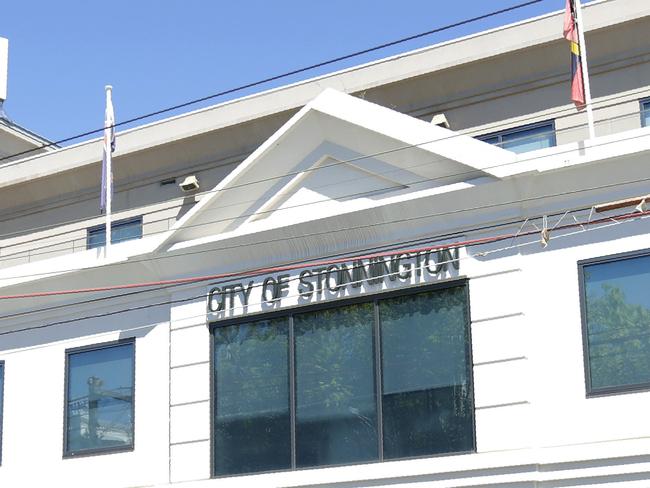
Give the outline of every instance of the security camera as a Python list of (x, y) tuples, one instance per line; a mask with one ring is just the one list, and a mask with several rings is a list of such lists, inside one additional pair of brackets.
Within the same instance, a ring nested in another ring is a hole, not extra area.
[(184, 178), (182, 182), (178, 184), (183, 192), (189, 192), (194, 191), (199, 189), (199, 183), (197, 178), (195, 175), (191, 175)]
[(431, 120), (431, 124), (436, 125), (443, 128), (450, 129), (450, 125), (446, 117), (443, 113), (439, 113), (434, 115)]

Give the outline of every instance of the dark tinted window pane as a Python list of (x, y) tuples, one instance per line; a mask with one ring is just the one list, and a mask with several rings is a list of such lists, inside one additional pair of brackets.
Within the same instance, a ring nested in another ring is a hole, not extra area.
[(501, 142), (499, 137), (497, 136), (490, 136), (492, 137), (488, 137), (482, 138), (484, 137), (478, 138), (481, 140), (489, 144), (495, 145), (499, 145), (500, 143)]
[(373, 303), (367, 303), (303, 314), (295, 315), (296, 383), (296, 458), (298, 467), (316, 466), (351, 463), (378, 459), (377, 419), (373, 351)]
[(531, 128), (502, 134), (502, 142), (501, 147), (517, 153), (521, 153), (554, 146), (555, 144), (555, 135), (552, 124)]
[(133, 401), (134, 347), (133, 343), (119, 345), (75, 353), (70, 353), (68, 357), (68, 381), (66, 418), (67, 422), (67, 442), (66, 451), (71, 454), (87, 450), (133, 446)]
[(474, 446), (473, 423), (473, 408), (470, 390), (470, 374), (467, 306), (464, 286), (444, 290), (379, 301), (382, 346), (384, 457), (388, 459), (472, 450)]
[(141, 219), (115, 224), (112, 226), (111, 239), (112, 243), (116, 243), (128, 240), (138, 239), (142, 237), (142, 223)]
[(105, 229), (95, 228), (88, 230), (87, 245), (87, 249), (92, 249), (100, 247), (105, 245), (106, 237)]
[(642, 124), (645, 128), (646, 127), (650, 126), (650, 101), (647, 101), (643, 103), (642, 104), (641, 108), (642, 112)]
[(517, 153), (522, 153), (539, 149), (555, 146), (556, 142), (554, 127), (552, 121), (542, 125), (512, 129), (489, 135), (478, 137), (482, 141), (492, 144)]
[[(111, 226), (111, 243), (117, 243), (129, 240), (138, 239), (142, 237), (142, 218), (137, 218), (124, 221), (113, 222)], [(106, 231), (105, 226), (98, 226), (88, 230), (87, 248), (91, 249), (104, 246), (106, 241)]]
[(288, 354), (288, 319), (260, 321), (231, 326), (214, 328), (215, 393), (216, 397), (214, 435), (215, 459), (215, 473), (221, 475), (287, 469), (291, 468)]
[(588, 342), (588, 355), (591, 385), (592, 389), (596, 389), (637, 385), (650, 382), (650, 295), (648, 291), (650, 284), (650, 256), (640, 257), (584, 266), (583, 270), (586, 298), (586, 314)]

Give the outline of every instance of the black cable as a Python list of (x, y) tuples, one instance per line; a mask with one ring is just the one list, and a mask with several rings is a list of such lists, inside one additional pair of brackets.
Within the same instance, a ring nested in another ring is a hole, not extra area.
[[(463, 20), (427, 31), (385, 43), (327, 60), (259, 80), (175, 105), (116, 123), (111, 127), (113, 128), (136, 122), (213, 99), (255, 87), (318, 68), (363, 55), (372, 52), (444, 31), (515, 10), (538, 3), (545, 0), (531, 0), (509, 7), (497, 10), (478, 16)], [(65, 143), (84, 137), (100, 133), (104, 131), (102, 127), (42, 145), (37, 147), (0, 158), (0, 162), (6, 160)]]
[[(359, 251), (365, 253), (373, 251), (391, 251), (407, 245), (421, 245), (443, 240), (448, 240), (468, 233), (481, 232), (524, 223), (528, 218), (508, 221), (464, 230), (435, 236), (430, 236), (377, 246), (369, 247)], [(0, 316), (0, 321), (2, 320), (70, 307), (130, 296), (184, 286), (196, 286), (196, 283), (177, 283), (168, 285), (121, 293), (108, 296), (84, 300), (23, 312)], [(287, 262), (283, 265), (290, 265), (304, 263), (306, 267), (312, 261), (347, 256), (351, 252), (341, 252), (312, 258), (308, 261), (301, 260)], [(233, 278), (226, 278), (219, 280), (209, 280), (213, 284), (219, 284), (231, 282)], [(553, 217), (562, 216), (565, 212), (550, 213), (546, 217)], [(572, 212), (588, 211), (590, 206), (572, 210)], [(247, 278), (265, 274), (262, 272), (246, 274)], [(536, 220), (542, 216), (531, 217)]]
[[(467, 133), (454, 133), (446, 137), (420, 143), (401, 146), (376, 153), (356, 157), (323, 165), (316, 168), (310, 168), (300, 171), (295, 171), (250, 182), (233, 185), (226, 188), (207, 190), (196, 195), (204, 195), (228, 191), (251, 185), (270, 181), (300, 174), (324, 169), (382, 155), (389, 154), (431, 143), (444, 141), (463, 136), (469, 136), (472, 132)], [(479, 170), (473, 170), (410, 182), (409, 185), (478, 173), (482, 171), (528, 162), (531, 158), (493, 165)], [(13, 245), (20, 246), (30, 243), (50, 239), (79, 231), (79, 229), (74, 229), (27, 240)], [(29, 249), (29, 252), (75, 242), (79, 238), (52, 242), (42, 246)], [(263, 214), (269, 212), (263, 211), (231, 218), (218, 219), (207, 223), (215, 223)], [(0, 262), (11, 259), (15, 256), (24, 256), (25, 250), (0, 256)], [(616, 120), (642, 113), (636, 111), (630, 113), (618, 115), (600, 122)], [(74, 221), (70, 221), (57, 224), (57, 226), (68, 225), (99, 217), (99, 215)], [(561, 132), (583, 127), (585, 124), (575, 124), (554, 132)], [(158, 209), (140, 214), (142, 216), (163, 211), (175, 207), (169, 207), (162, 209)], [(166, 217), (146, 223), (149, 224), (163, 222), (170, 218)], [(59, 251), (55, 250), (40, 253), (30, 254), (30, 256), (37, 256)], [(600, 107), (599, 109), (614, 107), (627, 102), (623, 102)], [(346, 197), (361, 196), (368, 192), (363, 192), (346, 195)], [(148, 236), (166, 232), (169, 230), (147, 234)], [(291, 208), (310, 205), (317, 202), (306, 204), (297, 205)], [(405, 168), (408, 169), (425, 165), (423, 164)], [(2, 236), (0, 238), (6, 238), (16, 233)], [(20, 233), (23, 234), (28, 231), (37, 229), (28, 229)], [(255, 201), (246, 201), (238, 203), (252, 203)], [(433, 160), (425, 164), (431, 164), (437, 161)], [(389, 172), (380, 174), (389, 174)]]
[[(326, 234), (330, 232), (342, 232), (361, 229), (370, 228), (393, 223), (411, 221), (429, 217), (436, 217), (450, 215), (475, 210), (479, 210), (487, 208), (495, 208), (516, 203), (523, 203), (542, 199), (575, 194), (587, 191), (590, 191), (643, 182), (650, 181), (650, 178), (639, 178), (641, 179), (629, 180), (623, 182), (613, 183), (597, 186), (550, 194), (513, 201), (509, 201), (478, 207), (470, 207), (446, 212), (423, 215), (378, 223), (340, 229), (335, 231), (319, 232), (301, 236), (304, 237), (309, 237)], [(149, 258), (131, 260), (126, 262), (110, 264), (112, 266), (123, 265), (146, 261), (151, 261), (161, 259), (168, 259), (207, 252), (226, 250), (237, 246), (231, 246), (222, 248), (214, 248), (205, 250), (185, 252), (174, 255), (166, 255)], [(4, 277), (0, 279), (4, 280), (33, 277), (38, 276), (47, 276), (57, 272), (45, 272), (25, 275)], [(607, 145), (621, 142), (621, 140), (615, 141), (606, 141), (600, 142), (591, 147)], [(575, 149), (569, 149), (554, 153), (554, 156), (572, 151)], [(635, 139), (642, 136), (633, 136), (622, 140), (622, 141)], [(271, 243), (279, 240), (260, 241), (259, 243)], [(515, 161), (513, 164), (520, 161)]]
[[(88, 315), (16, 330), (0, 332), (0, 336), (33, 330), (90, 319), (97, 318), (166, 305), (186, 302), (206, 297), (205, 292), (194, 296), (173, 300), (167, 300), (159, 302), (105, 312), (93, 315)], [(188, 283), (167, 285), (131, 292), (53, 306), (46, 309), (41, 309), (34, 311), (21, 312), (8, 315), (0, 316), (0, 320), (4, 320), (36, 313), (91, 303), (142, 293), (158, 291), (178, 286), (188, 286)], [(385, 251), (395, 250), (407, 244), (423, 240), (422, 239), (406, 241), (388, 246), (377, 246), (352, 253), (345, 252), (309, 259), (308, 261), (300, 260), (283, 264), (285, 266), (295, 264), (303, 264), (307, 267), (312, 262), (335, 257), (341, 257), (351, 255), (349, 260), (354, 260), (357, 253), (362, 252), (366, 253), (373, 249), (381, 249)], [(242, 272), (236, 277), (229, 277), (218, 280), (207, 280), (212, 285), (231, 282), (236, 278), (248, 278), (265, 275), (267, 271), (250, 270)], [(471, 247), (485, 245), (512, 239), (511, 235), (498, 237), (488, 243), (479, 243), (467, 244), (462, 247)], [(494, 228), (520, 223), (531, 219), (523, 219), (516, 222), (502, 223), (475, 229), (471, 231), (488, 230)], [(460, 232), (428, 238), (429, 243), (448, 239), (453, 236), (457, 236), (469, 231)], [(556, 216), (561, 215), (565, 212), (559, 212), (548, 216)], [(576, 209), (575, 211), (585, 211), (586, 209)], [(353, 264), (350, 269), (357, 268)], [(261, 283), (254, 285), (260, 287)], [(196, 286), (196, 282), (190, 284)], [(293, 280), (298, 279), (294, 276)]]
[[(29, 331), (42, 329), (59, 325), (63, 325), (84, 320), (107, 317), (129, 312), (186, 302), (206, 297), (205, 293), (190, 297), (180, 299), (172, 300), (171, 299), (159, 302), (121, 309), (90, 315), (62, 320), (45, 324), (18, 329), (0, 332), (0, 336)], [(488, 243), (491, 244), (502, 241), (512, 239), (511, 235), (497, 237)], [(485, 245), (485, 243), (466, 244), (462, 247), (469, 247)], [(254, 273), (246, 274), (242, 273), (242, 276), (252, 277), (264, 273)], [(230, 277), (222, 282), (228, 282), (233, 280)], [(153, 327), (156, 325), (151, 325), (147, 327)], [(262, 285), (258, 283), (257, 286)]]
[[(472, 232), (480, 232), (506, 226), (510, 226), (543, 217), (540, 215), (533, 217), (473, 228), (436, 236), (430, 236), (397, 243), (376, 246), (352, 252), (346, 252), (311, 258), (307, 261), (303, 260), (283, 263), (283, 267), (298, 264), (303, 264), (307, 266), (311, 263), (319, 260), (344, 256), (351, 256), (350, 259), (354, 259), (354, 255), (360, 252), (366, 253), (373, 250), (391, 251), (403, 246), (436, 242), (449, 239)], [(213, 284), (227, 283), (232, 282), (236, 276), (230, 276), (219, 280), (207, 279), (190, 283), (180, 283), (151, 287), (141, 290), (69, 303), (32, 311), (20, 312), (4, 316), (0, 316), (0, 320), (58, 309), (106, 300), (183, 286), (195, 286), (199, 283), (209, 281)], [(266, 270), (258, 271), (250, 270), (237, 273), (237, 277), (252, 277), (267, 274)], [(563, 216), (570, 212), (584, 212), (592, 207), (584, 207), (545, 215), (549, 217)], [(464, 247), (470, 247), (476, 245), (483, 245), (487, 243), (466, 244)]]
[[(369, 158), (421, 146), (429, 143), (442, 141), (462, 136), (472, 136), (483, 133), (484, 129), (471, 129), (465, 132), (458, 132), (446, 137), (414, 144), (399, 146), (395, 148), (346, 160), (340, 161), (319, 167), (319, 169)], [(101, 217), (101, 213), (82, 218), (58, 223), (53, 225), (41, 226), (7, 234), (0, 235), (0, 239), (9, 238), (22, 235), (29, 231), (42, 231), (65, 225), (70, 225)], [(646, 93), (647, 89), (643, 88), (633, 92), (629, 92), (616, 96), (607, 98), (607, 102), (625, 98), (625, 101), (594, 107), (594, 112), (628, 103), (628, 97)], [(574, 116), (575, 107), (557, 109), (545, 114), (546, 117), (553, 116), (567, 112), (567, 114), (554, 117), (556, 121), (560, 119)], [(618, 120), (631, 116), (641, 114), (640, 110), (597, 121), (596, 124)], [(553, 131), (557, 134), (584, 127), (584, 122)], [(54, 237), (77, 231), (78, 229), (21, 242), (21, 244)], [(500, 123), (489, 128), (490, 132), (497, 132), (502, 127), (509, 127), (512, 123)], [(539, 115), (533, 115), (516, 120), (519, 124), (539, 119)], [(254, 184), (267, 181), (271, 179), (289, 176), (295, 173), (290, 173), (254, 181), (248, 184)], [(212, 189), (196, 193), (194, 196), (201, 196), (219, 191), (224, 191), (228, 189), (218, 190)], [(142, 213), (141, 215), (146, 215), (177, 207), (177, 205)], [(129, 189), (137, 189), (151, 184), (150, 182), (130, 187)], [(146, 205), (129, 210), (150, 206)], [(61, 244), (72, 241), (62, 241)], [(0, 223), (7, 221), (0, 219)], [(209, 164), (216, 161), (208, 161)]]

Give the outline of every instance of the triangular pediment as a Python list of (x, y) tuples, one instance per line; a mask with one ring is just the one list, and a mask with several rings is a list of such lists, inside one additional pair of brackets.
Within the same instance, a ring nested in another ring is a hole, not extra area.
[(512, 153), (471, 138), (363, 100), (328, 89), (307, 105), (245, 160), (176, 224), (162, 241), (161, 246), (223, 234), (254, 232), (386, 204), (419, 192), (439, 192), (452, 191), (461, 185), (498, 178), (489, 168), (515, 159)]
[[(400, 178), (390, 172), (374, 172), (361, 165), (355, 165), (342, 158), (335, 157), (330, 154), (323, 154), (316, 162), (305, 171), (300, 172), (294, 176), (279, 190), (268, 192), (268, 200), (248, 216), (245, 222), (253, 222), (273, 218), (280, 218), (300, 212), (302, 208), (313, 207), (323, 204), (333, 205), (358, 198), (371, 198), (409, 188), (410, 180), (399, 182), (405, 178)], [(339, 154), (345, 151), (333, 151)]]

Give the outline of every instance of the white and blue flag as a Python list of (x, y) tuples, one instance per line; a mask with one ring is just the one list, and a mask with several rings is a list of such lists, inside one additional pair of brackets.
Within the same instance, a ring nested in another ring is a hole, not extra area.
[[(112, 87), (106, 86), (106, 104), (104, 128), (103, 154), (102, 165), (101, 195), (100, 198), (100, 211), (106, 212), (112, 196), (112, 154), (115, 150), (115, 119), (112, 101)], [(107, 211), (110, 212), (110, 207)]]

